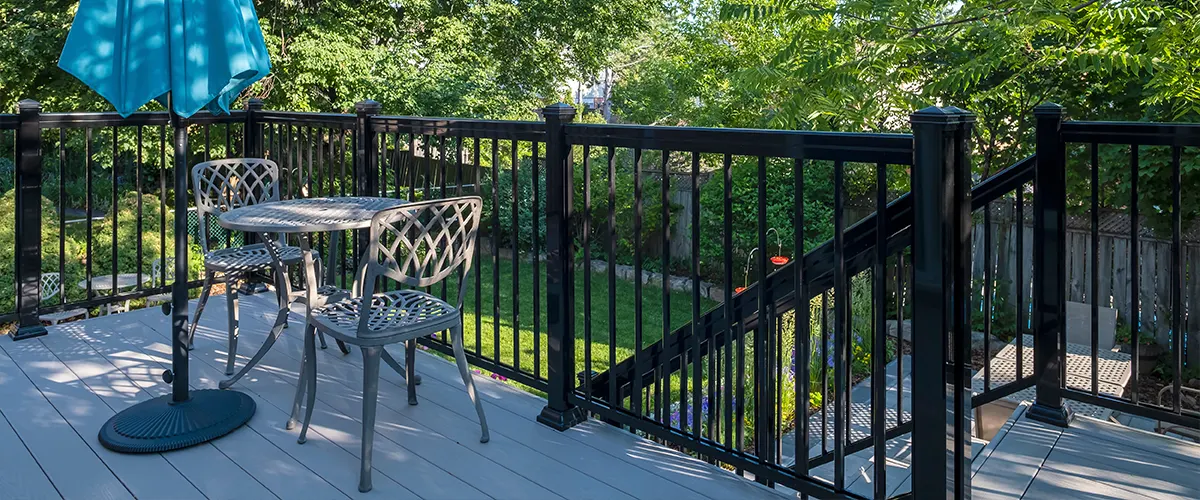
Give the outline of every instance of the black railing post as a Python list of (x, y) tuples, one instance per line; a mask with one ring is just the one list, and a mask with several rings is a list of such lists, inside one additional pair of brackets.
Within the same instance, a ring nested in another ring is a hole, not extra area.
[(245, 109), (246, 113), (243, 132), (244, 136), (244, 147), (243, 156), (253, 158), (264, 158), (264, 154), (262, 140), (262, 124), (258, 115), (263, 110), (263, 103), (261, 99), (257, 98), (252, 98), (247, 101)]
[(546, 290), (548, 342), (548, 383), (547, 404), (537, 417), (538, 421), (561, 432), (583, 421), (586, 417), (581, 408), (574, 406), (571, 401), (576, 376), (574, 338), (575, 303), (573, 234), (571, 224), (573, 208), (573, 164), (570, 146), (565, 135), (565, 125), (573, 120), (576, 110), (563, 102), (543, 108), (546, 130), (546, 223), (547, 285)]
[(360, 196), (379, 196), (378, 181), (378, 159), (376, 147), (376, 135), (371, 126), (370, 121), (371, 116), (379, 114), (381, 110), (381, 104), (372, 100), (366, 100), (356, 103), (355, 107), (356, 113), (354, 166), (357, 182), (355, 195)]
[(913, 326), (913, 474), (912, 490), (924, 497), (969, 498), (969, 433), (964, 412), (969, 410), (969, 346), (968, 300), (970, 221), (969, 169), (968, 140), (974, 118), (957, 108), (929, 107), (911, 115), (914, 140), (914, 160), (912, 172), (914, 297)]
[(1065, 145), (1061, 133), (1064, 111), (1061, 106), (1053, 103), (1044, 103), (1034, 109), (1036, 120), (1036, 162), (1034, 203), (1033, 256), (1033, 322), (1036, 392), (1035, 402), (1027, 413), (1029, 418), (1063, 427), (1068, 426), (1073, 415), (1062, 403), (1061, 375), (1065, 342), (1066, 294), (1066, 233)]
[(40, 303), (41, 245), (41, 191), (42, 163), (40, 117), (41, 107), (37, 101), (23, 100), (17, 104), (19, 123), (16, 133), (16, 215), (15, 219), (16, 257), (17, 310), (19, 317), (19, 328), (12, 336), (14, 341), (46, 335), (47, 331), (41, 324), (38, 313)]

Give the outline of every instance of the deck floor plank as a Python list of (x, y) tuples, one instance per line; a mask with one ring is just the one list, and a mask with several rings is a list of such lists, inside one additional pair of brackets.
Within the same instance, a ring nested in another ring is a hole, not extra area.
[[(379, 422), (389, 422), (388, 427), (381, 424), (377, 427), (379, 434), (395, 433), (394, 424), (415, 429), (427, 428), (452, 441), (452, 447), (464, 447), (493, 463), (502, 465), (505, 470), (495, 470), (492, 477), (511, 483), (513, 477), (523, 479), (525, 484), (517, 483), (518, 490), (506, 492), (506, 487), (497, 488), (482, 471), (462, 461), (463, 455), (453, 450), (447, 461), (456, 459), (463, 465), (454, 472), (465, 468), (473, 470), (472, 478), (490, 487), (489, 492), (503, 497), (518, 493), (527, 498), (540, 495), (560, 498), (558, 494), (570, 498), (633, 498), (585, 473), (567, 466), (506, 435), (507, 429), (497, 423), (494, 416), (495, 410), (488, 409), (491, 431), (491, 442), (479, 443), (478, 421), (460, 379), (457, 387), (442, 387), (435, 381), (428, 381), (417, 391), (422, 403), (409, 407), (404, 386), (383, 380), (379, 400)], [(318, 352), (318, 400), (359, 421), (361, 387), (361, 357), (354, 352), (344, 357), (332, 349)], [(269, 367), (298, 366), (300, 355), (299, 339), (283, 337), (263, 359), (263, 364), (277, 374), (281, 371)], [(431, 397), (456, 398), (470, 407), (469, 416), (453, 412), (430, 400)], [(258, 334), (243, 334), (242, 341), (253, 349), (258, 349)], [(413, 437), (397, 435), (395, 441), (412, 445)], [(490, 380), (479, 379), (477, 384), (494, 383)], [(296, 379), (289, 377), (289, 382), (294, 384)], [(430, 362), (443, 362), (432, 358)], [(485, 462), (484, 467), (494, 469)]]
[[(108, 363), (85, 346), (76, 346), (72, 349), (62, 349), (63, 357), (72, 362), (69, 367), (38, 338), (25, 342), (17, 342), (2, 346), (4, 350), (63, 416), (91, 449), (112, 471), (136, 498), (157, 498), (200, 499), (205, 497), (177, 469), (160, 454), (122, 454), (103, 448), (95, 433), (116, 413), (99, 394), (110, 397), (127, 397), (140, 392), (124, 374)], [(102, 388), (98, 394), (93, 388)]]
[[(505, 480), (509, 475), (475, 476), (472, 466), (498, 468), (494, 462), (464, 456), (456, 443), (443, 439), (430, 441), (431, 433), (410, 422), (400, 425), (395, 415), (390, 415), (384, 405), (380, 404), (377, 419), (374, 465), (377, 471), (393, 478), (421, 496), (428, 498), (484, 498), (497, 493), (487, 488), (486, 479)], [(318, 404), (314, 412), (313, 427), (309, 430), (338, 436), (338, 443), (354, 458), (345, 462), (354, 469), (356, 482), (361, 433), (361, 393), (334, 386), (326, 374), (318, 370)], [(281, 341), (303, 330), (294, 325), (252, 371), (234, 387), (263, 394), (275, 404), (290, 409), (300, 362), (283, 354), (291, 344)], [(197, 335), (195, 355), (205, 362), (224, 366), (225, 346), (214, 339), (216, 331), (202, 326)], [(252, 332), (264, 330), (267, 326), (244, 316), (239, 352), (254, 353), (260, 345)], [(535, 494), (542, 489), (533, 482), (509, 481), (497, 485), (510, 494), (526, 493)], [(429, 458), (437, 453), (444, 465), (458, 463), (462, 467), (446, 469)], [(335, 355), (332, 349), (318, 352), (318, 360)], [(311, 438), (308, 444), (291, 444), (300, 448), (311, 446)]]
[[(171, 388), (161, 380), (162, 366), (117, 332), (132, 328), (141, 329), (146, 327), (133, 315), (104, 316), (108, 321), (94, 322), (90, 321), (69, 323), (58, 328), (55, 335), (44, 336), (39, 340), (74, 370), (73, 354), (82, 345), (93, 351), (122, 373), (138, 390), (131, 394), (116, 395), (114, 391), (99, 387), (91, 387), (115, 412), (146, 399), (168, 394)], [(184, 472), (190, 482), (210, 499), (269, 498), (275, 495), (240, 466), (219, 450), (213, 442), (161, 455), (179, 470)]]
[[(332, 498), (345, 499), (348, 495), (322, 477), (319, 473), (281, 450), (278, 445), (282, 438), (271, 429), (263, 425), (263, 421), (272, 418), (270, 407), (256, 399), (258, 410), (247, 426), (211, 443), (279, 498)], [(121, 329), (117, 331), (124, 339), (147, 355), (158, 366), (146, 366), (145, 371), (157, 373), (170, 366), (170, 345), (154, 331), (151, 325), (143, 322), (140, 326)], [(191, 363), (191, 389), (216, 388), (216, 381), (203, 376), (203, 366), (198, 363)], [(166, 323), (168, 319), (161, 315), (146, 315), (143, 311), (128, 314), (143, 313), (138, 317), (149, 318), (151, 324)], [(347, 485), (349, 490), (356, 491), (352, 486)], [(169, 390), (164, 383), (163, 390)]]
[(0, 475), (0, 491), (5, 492), (6, 497), (15, 500), (35, 500), (55, 498), (62, 498), (39, 464), (29, 451), (5, 415), (0, 410), (0, 448), (4, 453), (4, 473)]
[[(269, 442), (272, 449), (286, 458), (285, 462), (299, 465), (296, 473), (306, 475), (305, 480), (323, 485), (319, 491), (330, 488), (337, 492), (329, 491), (328, 496), (334, 498), (367, 498), (370, 493), (364, 494), (357, 490), (359, 472), (357, 462), (349, 452), (335, 442), (337, 435), (331, 438), (315, 428), (310, 429), (307, 443), (301, 447), (296, 441), (300, 429), (284, 430), (290, 411), (291, 392), (284, 396), (281, 392), (287, 384), (280, 381), (257, 379), (254, 388), (242, 387), (238, 389), (250, 395), (257, 404), (257, 412), (249, 424), (250, 428)], [(225, 378), (223, 357), (219, 364), (210, 362), (204, 350), (215, 341), (201, 336), (197, 333), (196, 348), (191, 354), (192, 384), (202, 388), (215, 388), (218, 382)], [(409, 499), (420, 497), (393, 480), (389, 475), (380, 473), (375, 476), (375, 492), (388, 498)], [(141, 334), (149, 342), (165, 347), (169, 336), (169, 325), (147, 319)], [(310, 498), (320, 495), (314, 492), (298, 493), (267, 485), (284, 499), (295, 497)], [(202, 324), (209, 322), (208, 314), (213, 313), (212, 321), (225, 322), (225, 312), (217, 307), (202, 316)], [(281, 397), (287, 397), (287, 411), (280, 407)]]
[[(610, 481), (619, 478), (625, 492), (639, 497), (660, 498), (667, 496), (722, 498), (756, 496), (778, 497), (782, 494), (737, 477), (733, 474), (610, 426), (589, 421), (563, 433), (558, 433), (532, 420), (546, 404), (544, 399), (510, 385), (476, 377), (477, 388), (484, 401), (505, 408), (520, 418), (525, 426), (535, 426), (540, 436), (554, 435), (557, 439), (568, 438), (562, 445), (566, 454), (583, 457), (590, 453), (599, 460), (596, 466), (579, 469), (587, 471), (612, 471), (612, 475), (599, 473)], [(418, 396), (423, 402), (433, 396), (429, 386), (432, 378), (443, 386), (436, 392), (436, 401), (444, 406), (463, 405), (470, 410), (458, 413), (475, 423), (474, 410), (464, 393), (460, 376), (452, 363), (425, 353), (419, 353), (418, 370), (424, 377), (424, 384), (418, 388)], [(384, 394), (394, 389), (397, 395), (406, 394), (402, 377), (390, 370), (381, 370), (381, 377), (390, 384), (381, 385), (381, 402)], [(337, 369), (345, 375), (361, 371), (361, 356), (334, 356), (333, 360), (340, 360), (352, 366)], [(279, 340), (294, 345), (284, 351), (298, 356), (299, 338), (285, 336)], [(507, 432), (505, 428), (490, 420), (492, 434)], [(299, 327), (298, 314), (293, 314), (293, 323), (289, 329)], [(399, 359), (402, 350), (393, 345), (390, 349)], [(543, 451), (546, 437), (539, 437), (538, 449)], [(494, 411), (489, 407), (485, 409), (492, 420)], [(258, 318), (264, 321), (270, 316), (263, 315)]]
[(55, 486), (62, 499), (118, 499), (133, 498), (132, 494), (68, 422), (24, 373), (4, 349), (0, 349), (0, 408), (31, 454)]

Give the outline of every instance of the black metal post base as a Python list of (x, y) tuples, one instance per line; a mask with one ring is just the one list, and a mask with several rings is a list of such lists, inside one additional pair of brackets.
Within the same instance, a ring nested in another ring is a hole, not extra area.
[(43, 326), (39, 324), (38, 325), (21, 327), (11, 335), (13, 341), (17, 341), (22, 340), (39, 337), (48, 334), (47, 329)]
[(1073, 412), (1064, 405), (1057, 408), (1052, 407), (1042, 404), (1034, 403), (1026, 412), (1026, 416), (1033, 420), (1064, 428), (1068, 427), (1074, 416)]
[(561, 432), (566, 430), (587, 420), (587, 414), (579, 407), (572, 407), (564, 411), (554, 409), (549, 406), (545, 406), (538, 416), (537, 421), (543, 424)]
[(103, 447), (122, 453), (155, 453), (184, 448), (213, 440), (229, 433), (246, 423), (255, 414), (256, 406), (254, 400), (247, 395), (238, 391), (200, 390), (190, 392), (190, 399), (179, 403), (173, 402), (171, 395), (160, 396), (128, 408), (110, 418), (101, 429), (98, 437)]

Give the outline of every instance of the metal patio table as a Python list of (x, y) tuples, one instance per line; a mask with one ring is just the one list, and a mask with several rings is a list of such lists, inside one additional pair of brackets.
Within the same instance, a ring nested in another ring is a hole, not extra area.
[[(309, 312), (327, 302), (335, 301), (345, 297), (346, 292), (335, 287), (318, 285), (316, 263), (311, 246), (309, 234), (326, 232), (331, 234), (329, 258), (331, 263), (339, 251), (340, 231), (366, 229), (377, 212), (404, 204), (408, 200), (376, 197), (325, 197), (296, 199), (262, 203), (238, 208), (225, 212), (218, 217), (218, 224), (225, 229), (257, 234), (266, 245), (274, 261), (276, 286), (282, 298), (277, 318), (265, 342), (245, 366), (229, 379), (220, 382), (219, 387), (223, 389), (230, 387), (253, 368), (273, 345), (286, 325), (291, 302), (294, 296), (285, 266), (279, 257), (277, 235), (296, 235), (303, 257), (305, 286), (306, 322)], [(328, 265), (326, 283), (332, 284), (336, 265)], [(395, 368), (400, 366), (395, 360), (385, 356), (387, 362)], [(311, 327), (305, 327), (305, 334), (313, 334)], [(302, 392), (302, 385), (297, 392), (297, 399)], [(305, 380), (303, 372), (299, 380)]]

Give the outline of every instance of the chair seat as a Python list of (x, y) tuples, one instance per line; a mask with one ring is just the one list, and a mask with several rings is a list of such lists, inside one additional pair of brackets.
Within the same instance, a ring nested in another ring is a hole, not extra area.
[(39, 320), (56, 323), (68, 319), (83, 316), (87, 313), (87, 309), (73, 309), (39, 315)]
[(367, 332), (357, 333), (364, 298), (349, 298), (328, 304), (313, 311), (313, 320), (317, 328), (353, 342), (365, 340), (372, 345), (399, 341), (422, 336), (451, 328), (459, 321), (460, 313), (456, 308), (439, 298), (417, 290), (398, 290), (374, 295), (370, 298), (370, 308)]
[[(257, 272), (270, 270), (272, 262), (271, 256), (264, 244), (253, 244), (240, 247), (211, 251), (205, 255), (205, 268), (210, 271), (223, 272)], [(288, 265), (296, 264), (302, 260), (303, 256), (300, 248), (292, 246), (281, 246), (280, 255), (284, 263)], [(316, 251), (313, 258), (319, 258)]]
[(169, 292), (146, 296), (145, 298), (147, 305), (151, 305), (164, 303), (173, 301), (173, 294)]

